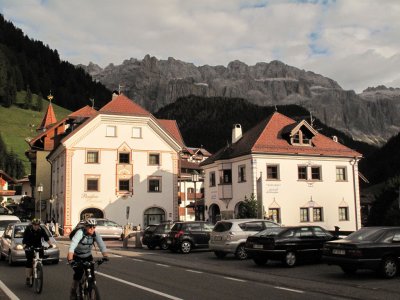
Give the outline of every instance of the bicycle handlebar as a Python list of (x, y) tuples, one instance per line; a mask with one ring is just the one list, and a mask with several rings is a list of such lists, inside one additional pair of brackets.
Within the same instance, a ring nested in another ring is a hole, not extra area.
[(98, 266), (104, 263), (105, 262), (109, 261), (109, 259), (104, 257), (103, 258), (91, 261), (77, 261), (73, 260), (67, 263), (68, 264), (73, 268), (74, 268), (80, 265), (87, 266), (93, 265), (97, 264)]

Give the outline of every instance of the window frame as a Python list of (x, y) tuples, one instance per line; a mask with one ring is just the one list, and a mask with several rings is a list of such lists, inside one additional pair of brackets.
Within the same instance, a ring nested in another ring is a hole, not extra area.
[[(161, 164), (161, 157), (160, 153), (159, 153), (151, 152), (153, 153), (149, 153), (148, 158), (148, 165), (151, 166), (160, 166)], [(152, 163), (152, 159), (151, 158), (153, 157), (157, 157), (157, 161), (156, 163)]]
[(210, 174), (209, 181), (209, 186), (211, 187), (215, 187), (216, 185), (216, 180), (215, 171), (213, 171), (208, 174)]
[[(310, 222), (310, 217), (309, 208), (307, 207), (300, 207), (300, 222)], [(306, 217), (305, 219), (303, 218)]]
[[(142, 128), (140, 127), (132, 127), (131, 132), (131, 137), (137, 139), (141, 139), (142, 137)], [(139, 134), (135, 134), (135, 131), (139, 132), (137, 133)]]
[[(267, 164), (266, 168), (267, 176), (266, 180), (280, 180), (280, 171), (279, 164)], [(268, 171), (272, 168), (274, 168), (277, 170), (272, 170), (272, 173)], [(275, 175), (271, 177), (270, 176), (270, 175)]]
[[(106, 125), (106, 137), (117, 137), (117, 127), (114, 125)], [(112, 130), (113, 132), (110, 131)]]
[[(97, 150), (87, 150), (86, 153), (86, 163), (89, 164), (99, 164), (100, 162), (100, 152)], [(90, 155), (91, 154), (96, 154), (96, 159), (94, 161), (90, 161), (89, 157)]]
[(220, 185), (228, 185), (232, 184), (232, 169), (221, 169), (223, 170), (219, 170), (220, 179), (219, 182)]
[[(160, 176), (149, 176), (148, 179), (148, 189), (147, 189), (149, 193), (161, 193), (162, 191), (162, 177)], [(151, 190), (152, 187), (151, 182), (158, 182), (158, 185), (153, 187), (158, 187), (158, 189)]]
[(312, 208), (313, 212), (313, 222), (323, 222), (324, 220), (324, 212), (323, 207), (314, 207)]
[[(130, 164), (131, 162), (130, 152), (118, 152), (118, 163), (121, 164)], [(121, 155), (127, 155), (128, 160), (127, 162), (121, 161)]]
[[(347, 176), (347, 167), (345, 166), (336, 166), (336, 181), (339, 182), (346, 182), (348, 181)], [(344, 173), (340, 173), (340, 170), (344, 171), (342, 172)], [(340, 178), (341, 177), (343, 178)]]
[[(131, 187), (130, 180), (128, 179), (119, 179), (118, 182), (118, 191), (121, 192), (131, 192)], [(121, 182), (127, 182), (127, 189), (121, 189)]]
[[(349, 221), (349, 207), (347, 206), (339, 206), (338, 211), (339, 215), (338, 218), (339, 216), (339, 221)], [(344, 210), (345, 214), (343, 218), (343, 215), (342, 210)]]
[(275, 222), (280, 224), (281, 222), (281, 217), (280, 208), (268, 208), (268, 215), (269, 219)]
[(238, 168), (238, 181), (239, 183), (246, 182), (246, 165), (239, 165)]
[[(310, 180), (315, 181), (322, 181), (322, 167), (317, 165), (312, 165), (314, 166), (310, 166)], [(317, 169), (318, 171), (318, 178), (314, 178), (314, 174), (316, 174), (312, 171), (314, 170)]]
[[(298, 165), (298, 180), (300, 181), (304, 181), (308, 180), (308, 167), (305, 165)], [(304, 175), (305, 178), (301, 178), (301, 176), (299, 175), (303, 174), (300, 169), (304, 169), (305, 171), (305, 175), (304, 173), (305, 177)]]
[[(85, 175), (85, 192), (100, 192), (100, 175)], [(90, 187), (89, 181), (96, 181), (97, 184), (96, 189), (89, 189), (89, 185)]]

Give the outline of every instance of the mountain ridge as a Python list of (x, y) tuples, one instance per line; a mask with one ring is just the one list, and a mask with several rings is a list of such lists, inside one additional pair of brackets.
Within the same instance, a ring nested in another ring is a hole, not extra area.
[(295, 104), (306, 108), (328, 126), (333, 127), (351, 136), (355, 139), (377, 145), (382, 145), (392, 136), (397, 134), (400, 130), (400, 89), (387, 88), (383, 86), (365, 89), (360, 95), (351, 90), (343, 90), (336, 81), (310, 71), (302, 70), (279, 61), (259, 62), (251, 67), (238, 60), (232, 61), (226, 67), (221, 65), (213, 66), (208, 65), (198, 66), (170, 57), (166, 60), (159, 60), (153, 56), (147, 55), (141, 60), (134, 58), (126, 60), (120, 65), (110, 64), (104, 68), (90, 62), (88, 66), (78, 65), (96, 80), (102, 83), (110, 90), (122, 85), (124, 94), (133, 99), (148, 110), (154, 112), (182, 97), (192, 95), (206, 97), (242, 98), (260, 106)]

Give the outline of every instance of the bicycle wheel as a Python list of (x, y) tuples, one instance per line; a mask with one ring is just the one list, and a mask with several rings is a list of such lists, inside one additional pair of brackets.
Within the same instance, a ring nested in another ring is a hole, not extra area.
[(94, 286), (88, 288), (85, 292), (85, 296), (84, 299), (87, 300), (100, 300), (100, 295), (98, 289), (96, 285), (92, 285)]
[(36, 269), (36, 276), (33, 280), (34, 284), (34, 291), (38, 294), (40, 294), (42, 290), (43, 284), (43, 269), (41, 264), (37, 264)]

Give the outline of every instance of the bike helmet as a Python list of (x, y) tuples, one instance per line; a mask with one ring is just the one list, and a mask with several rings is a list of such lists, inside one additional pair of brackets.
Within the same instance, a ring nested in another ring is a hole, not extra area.
[(85, 222), (85, 226), (95, 226), (97, 225), (97, 221), (95, 219), (91, 218), (87, 219)]
[(35, 218), (32, 220), (32, 224), (35, 225), (40, 225), (41, 222), (40, 219)]

